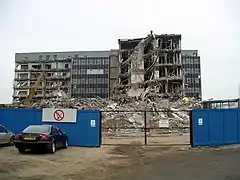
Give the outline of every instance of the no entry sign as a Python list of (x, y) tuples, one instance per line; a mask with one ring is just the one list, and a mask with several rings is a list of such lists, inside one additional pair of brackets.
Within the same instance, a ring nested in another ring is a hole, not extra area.
[(48, 108), (44, 108), (42, 114), (42, 122), (76, 122), (77, 110), (75, 109), (60, 109)]

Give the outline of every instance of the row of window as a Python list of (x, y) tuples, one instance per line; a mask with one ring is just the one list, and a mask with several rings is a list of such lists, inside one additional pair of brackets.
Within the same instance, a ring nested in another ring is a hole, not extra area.
[(201, 98), (201, 93), (185, 93), (186, 96), (189, 97)]
[(108, 74), (89, 74), (91, 75), (87, 74), (73, 74), (72, 77), (74, 79), (82, 79), (80, 78), (87, 79), (97, 79), (98, 78), (102, 79), (103, 78), (108, 79)]
[(188, 83), (192, 83), (197, 84), (201, 82), (201, 79), (199, 78), (186, 78), (186, 82)]
[(182, 57), (182, 63), (185, 64), (200, 64), (200, 58), (198, 57)]
[(94, 78), (96, 79), (92, 78), (85, 79), (83, 78), (77, 79), (73, 78), (72, 80), (72, 84), (102, 84), (100, 83), (105, 84), (105, 83), (107, 84), (109, 80), (107, 79), (109, 78)]
[(200, 67), (201, 69), (200, 64), (182, 64), (182, 66), (184, 69), (187, 68), (195, 68), (193, 69), (197, 68), (200, 69)]
[(72, 72), (74, 74), (88, 74), (92, 71), (97, 73), (94, 74), (100, 74), (98, 75), (103, 74), (108, 74), (109, 70), (110, 69), (103, 69), (103, 71), (99, 71), (99, 73), (95, 71), (98, 69), (73, 69)]
[(75, 98), (92, 98), (98, 96), (96, 97), (107, 98), (108, 97), (108, 93), (72, 93), (72, 96)]
[(100, 58), (96, 57), (96, 58), (74, 58), (73, 63), (74, 64), (81, 65), (90, 64), (92, 65), (97, 64), (101, 65), (102, 64), (109, 64), (109, 60), (108, 57), (104, 58)]
[(73, 88), (73, 93), (108, 93), (108, 88)]
[(72, 67), (72, 69), (107, 69), (110, 67), (106, 64), (97, 64), (93, 65), (91, 64), (81, 65), (77, 64), (73, 64)]
[(194, 88), (185, 88), (185, 93), (197, 93), (201, 94), (201, 88), (197, 87), (199, 88), (196, 87)]
[(200, 74), (200, 68), (185, 68), (183, 69), (184, 73), (191, 73), (194, 74), (192, 73)]
[(84, 89), (89, 88), (108, 88), (108, 84), (72, 84), (72, 88), (74, 89), (81, 88), (86, 88)]

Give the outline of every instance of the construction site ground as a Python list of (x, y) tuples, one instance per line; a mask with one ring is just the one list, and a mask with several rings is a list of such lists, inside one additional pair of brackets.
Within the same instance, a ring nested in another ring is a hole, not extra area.
[[(100, 148), (93, 148), (71, 147), (65, 150), (59, 150), (53, 155), (42, 152), (29, 152), (25, 154), (19, 154), (16, 148), (12, 147), (0, 147), (0, 180), (5, 179), (17, 180), (77, 180), (81, 179), (88, 180), (131, 180), (135, 179), (142, 180), (150, 180), (173, 179), (184, 180), (188, 179), (223, 180), (233, 180), (240, 179), (240, 173), (239, 169), (240, 163), (240, 151), (239, 146), (216, 148), (190, 148), (189, 145), (181, 145), (146, 146), (141, 145), (137, 142), (132, 141), (129, 145), (104, 145)], [(178, 136), (182, 138), (183, 136)]]

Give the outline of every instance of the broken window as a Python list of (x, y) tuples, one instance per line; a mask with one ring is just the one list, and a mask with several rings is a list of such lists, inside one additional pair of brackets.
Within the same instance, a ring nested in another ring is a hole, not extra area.
[(25, 70), (28, 69), (28, 65), (21, 65), (21, 70)]
[(41, 65), (32, 65), (32, 69), (41, 69)]
[(51, 64), (45, 64), (45, 69), (52, 69), (52, 68)]
[(69, 68), (69, 64), (65, 64), (65, 69), (68, 69)]

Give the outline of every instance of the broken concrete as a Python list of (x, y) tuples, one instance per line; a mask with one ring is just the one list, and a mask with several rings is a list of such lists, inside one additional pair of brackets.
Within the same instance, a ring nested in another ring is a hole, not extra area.
[(102, 120), (103, 124), (102, 126), (105, 131), (118, 131), (118, 132), (122, 129), (125, 131), (134, 131), (137, 129), (141, 130), (144, 126), (144, 111), (146, 111), (147, 128), (156, 129), (151, 131), (158, 131), (163, 132), (159, 128), (159, 123), (161, 120), (165, 120), (169, 121), (169, 128), (167, 128), (167, 132), (174, 132), (185, 131), (189, 126), (189, 110), (194, 107), (200, 107), (200, 102), (193, 100), (191, 100), (187, 103), (181, 100), (176, 100), (156, 98), (154, 101), (147, 98), (143, 99), (143, 100), (127, 96), (126, 94), (121, 96), (117, 96), (107, 99), (98, 98), (74, 99), (64, 98), (60, 97), (55, 99), (47, 100), (43, 100), (40, 102), (33, 103), (30, 107), (41, 108), (47, 107), (58, 108), (65, 108), (88, 109), (98, 109), (102, 111)]

